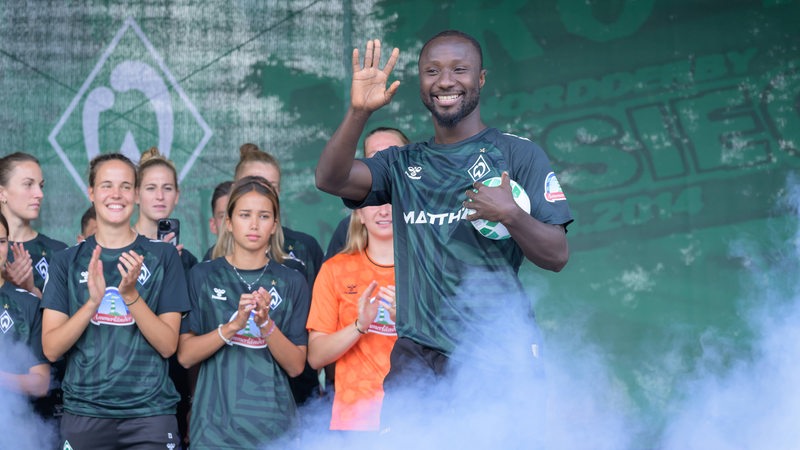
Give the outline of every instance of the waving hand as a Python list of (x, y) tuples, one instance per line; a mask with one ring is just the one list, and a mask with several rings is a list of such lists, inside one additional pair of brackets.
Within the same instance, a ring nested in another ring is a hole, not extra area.
[(389, 103), (399, 87), (400, 82), (396, 80), (387, 89), (386, 84), (399, 56), (399, 49), (394, 48), (385, 66), (380, 70), (381, 44), (379, 39), (367, 41), (363, 64), (362, 66), (358, 48), (354, 49), (352, 58), (353, 74), (351, 89), (351, 105), (354, 110), (362, 110), (368, 112), (372, 112)]

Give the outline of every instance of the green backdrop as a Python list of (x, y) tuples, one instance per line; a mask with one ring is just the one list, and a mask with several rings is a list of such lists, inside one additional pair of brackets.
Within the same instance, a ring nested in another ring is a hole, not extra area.
[(41, 159), (46, 179), (46, 196), (37, 228), (58, 239), (73, 243), (85, 207), (86, 162), (97, 152), (121, 150), (133, 155), (155, 144), (176, 162), (181, 178), (181, 199), (175, 215), (182, 220), (184, 243), (199, 256), (209, 245), (210, 194), (216, 184), (231, 177), (240, 143), (253, 142), (277, 155), (283, 166), (283, 213), (289, 226), (315, 235), (324, 247), (344, 211), (340, 201), (314, 189), (313, 174), (320, 150), (341, 119), (348, 100), (351, 49), (374, 37), (402, 50), (394, 75), (402, 84), (391, 106), (375, 115), (369, 126), (390, 125), (404, 129), (413, 140), (428, 139), (433, 129), (417, 94), (416, 57), (425, 40), (442, 29), (457, 28), (475, 35), (483, 45), (488, 78), (481, 99), (486, 123), (539, 142), (552, 159), (577, 220), (568, 233), (573, 256), (560, 274), (544, 273), (526, 262), (521, 273), (533, 296), (538, 319), (564, 365), (580, 374), (584, 357), (591, 356), (602, 372), (610, 413), (623, 417), (635, 447), (656, 447), (667, 441), (702, 378), (725, 379), (742, 361), (757, 360), (760, 325), (751, 321), (753, 309), (765, 305), (763, 285), (775, 286), (777, 303), (795, 299), (793, 283), (769, 284), (764, 277), (790, 281), (797, 273), (770, 272), (781, 255), (791, 254), (796, 212), (786, 201), (793, 185), (789, 177), (800, 165), (800, 2), (793, 0), (636, 0), (288, 1), (49, 1), (26, 2), (9, 0), (0, 11), (0, 152), (27, 151)]

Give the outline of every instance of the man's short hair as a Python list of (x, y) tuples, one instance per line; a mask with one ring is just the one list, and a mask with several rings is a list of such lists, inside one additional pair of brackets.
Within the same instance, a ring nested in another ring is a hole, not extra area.
[(90, 220), (96, 220), (96, 211), (94, 205), (92, 205), (84, 212), (81, 218), (80, 224), (81, 228), (81, 234), (85, 235), (86, 231), (86, 227), (88, 226)]
[[(431, 42), (439, 38), (450, 37), (458, 37), (468, 41), (475, 48), (479, 55), (480, 69), (483, 69), (483, 62), (482, 49), (480, 44), (475, 38), (468, 34), (458, 30), (446, 30), (437, 34), (431, 38), (425, 43), (420, 51), (419, 55), (421, 57), (425, 50)], [(418, 64), (419, 62), (419, 57), (418, 58)]]
[(211, 200), (211, 205), (212, 215), (217, 200), (222, 197), (229, 195), (232, 189), (233, 181), (225, 181), (218, 184), (215, 188), (212, 195)]

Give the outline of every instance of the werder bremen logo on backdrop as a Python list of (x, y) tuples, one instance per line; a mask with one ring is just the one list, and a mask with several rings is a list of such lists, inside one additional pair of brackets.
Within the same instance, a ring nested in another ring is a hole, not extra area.
[(174, 161), (179, 172), (179, 183), (185, 177), (212, 135), (211, 130), (139, 26), (132, 18), (127, 18), (50, 134), (49, 141), (78, 186), (85, 194), (86, 186), (83, 177), (90, 160), (101, 153), (119, 151), (138, 163), (141, 151), (156, 145), (162, 153)]

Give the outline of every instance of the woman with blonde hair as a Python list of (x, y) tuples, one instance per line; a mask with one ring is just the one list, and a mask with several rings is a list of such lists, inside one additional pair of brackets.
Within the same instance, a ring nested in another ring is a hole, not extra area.
[[(156, 147), (152, 147), (141, 155), (138, 167), (137, 202), (139, 213), (138, 218), (134, 226), (136, 232), (154, 240), (158, 238), (158, 223), (160, 219), (170, 218), (179, 201), (180, 193), (176, 170), (172, 161), (162, 156)], [(183, 268), (188, 271), (198, 262), (197, 258), (179, 242), (176, 246), (180, 255)], [(165, 242), (175, 237), (165, 236)]]
[[(178, 203), (180, 195), (176, 169), (172, 161), (163, 156), (157, 147), (151, 147), (141, 155), (138, 166), (137, 175), (137, 200), (139, 216), (134, 226), (136, 232), (152, 240), (160, 240), (174, 243), (178, 251), (182, 266), (187, 273), (199, 260), (181, 243), (177, 242), (178, 236), (168, 235), (160, 239), (158, 235), (159, 220), (171, 218), (174, 210)], [(191, 405), (191, 375), (187, 370), (180, 366), (174, 354), (169, 360), (169, 374), (181, 397), (177, 407), (177, 416), (180, 430), (185, 442), (188, 437), (188, 416)]]
[(392, 226), (391, 204), (361, 208), (352, 212), (346, 245), (342, 251), (324, 263), (313, 289), (311, 309), (307, 323), (309, 334), (309, 364), (316, 369), (335, 362), (335, 389), (330, 426), (330, 430), (378, 431), (380, 423), (380, 413), (383, 395), (382, 382), (389, 369), (389, 357), (397, 336), (394, 324), (395, 304), (393, 232)]

